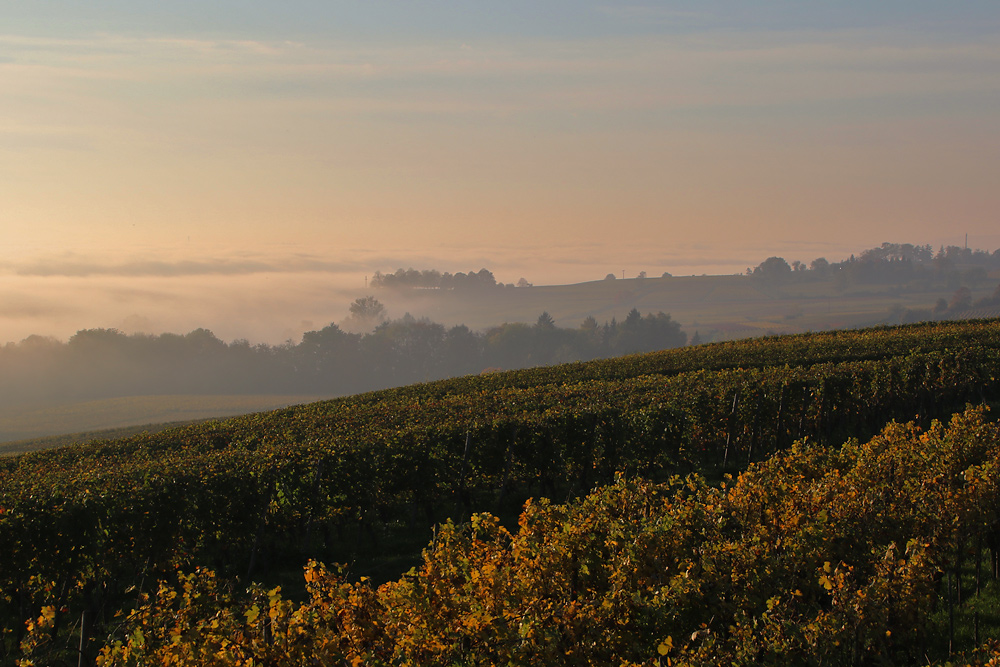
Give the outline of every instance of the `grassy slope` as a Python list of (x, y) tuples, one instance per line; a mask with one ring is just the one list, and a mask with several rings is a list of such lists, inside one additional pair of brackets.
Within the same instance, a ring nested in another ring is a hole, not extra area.
[[(476, 330), (504, 322), (533, 322), (542, 311), (548, 311), (561, 327), (574, 327), (589, 315), (601, 322), (616, 318), (620, 320), (634, 307), (643, 312), (667, 312), (691, 334), (697, 329), (705, 340), (727, 340), (771, 333), (796, 333), (805, 331), (860, 327), (889, 322), (891, 308), (931, 309), (939, 298), (949, 299), (955, 290), (907, 288), (880, 285), (854, 286), (840, 291), (832, 281), (770, 286), (738, 276), (691, 276), (685, 277), (599, 281), (569, 285), (500, 290), (472, 295), (423, 291), (400, 292), (378, 291), (375, 295), (387, 305), (390, 315), (395, 317), (407, 312), (450, 325), (462, 323)], [(991, 294), (996, 284), (994, 277), (973, 293), (974, 300)]]
[(250, 413), (321, 400), (320, 396), (240, 395), (201, 396), (195, 395), (154, 395), (117, 398), (60, 405), (32, 410), (0, 411), (0, 454), (9, 454), (53, 446), (59, 446), (87, 441), (95, 438), (120, 437), (118, 429), (127, 429), (132, 432), (159, 430), (163, 425), (174, 422), (191, 422)]
[(208, 420), (191, 420), (150, 424), (146, 424), (99, 430), (31, 438), (0, 443), (0, 456), (15, 456), (20, 454), (89, 443), (98, 440), (118, 440), (145, 433), (153, 434), (173, 428), (177, 428), (199, 424)]

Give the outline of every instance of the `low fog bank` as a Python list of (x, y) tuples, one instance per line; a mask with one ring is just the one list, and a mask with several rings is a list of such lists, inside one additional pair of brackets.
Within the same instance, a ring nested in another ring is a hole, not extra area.
[[(460, 375), (622, 355), (685, 345), (687, 337), (674, 317), (683, 321), (696, 342), (764, 334), (959, 317), (993, 317), (1000, 306), (1000, 252), (887, 243), (837, 263), (819, 257), (809, 263), (772, 256), (740, 275), (678, 278), (610, 273), (576, 285), (535, 287), (527, 277), (480, 269), (453, 273), (431, 269), (354, 276), (345, 271), (290, 264), (280, 270), (250, 262), (221, 269), (200, 263), (173, 269), (169, 279), (133, 264), (108, 270), (84, 264), (54, 270), (0, 274), (0, 320), (25, 328), (18, 341), (0, 345), (0, 413), (123, 397), (165, 395), (293, 395), (336, 396)], [(69, 333), (51, 335), (38, 324), (58, 319)]]
[[(557, 248), (532, 246), (488, 247), (436, 246), (434, 250), (380, 248), (280, 247), (248, 252), (208, 253), (187, 246), (168, 249), (139, 248), (127, 251), (87, 250), (50, 256), (41, 248), (7, 248), (0, 250), (0, 344), (20, 341), (32, 335), (50, 336), (65, 341), (81, 329), (114, 328), (124, 332), (154, 334), (209, 329), (223, 341), (244, 340), (273, 345), (299, 341), (303, 333), (346, 319), (351, 301), (370, 292), (369, 283), (377, 271), (391, 272), (401, 267), (431, 267), (452, 273), (477, 271), (488, 266), (501, 284), (517, 284), (522, 278), (535, 285), (564, 285), (602, 280), (608, 273), (632, 279), (644, 271), (650, 276), (739, 273), (770, 252), (751, 248), (723, 250), (697, 246), (643, 244), (613, 251), (600, 244), (566, 243)], [(380, 297), (395, 318), (407, 312), (449, 325), (466, 324), (475, 329), (534, 316), (541, 311), (534, 302), (528, 312), (505, 312), (493, 318), (473, 321), (439, 299), (412, 294), (401, 296), (383, 292)], [(819, 245), (804, 252), (832, 257), (850, 250)], [(581, 312), (572, 321), (576, 325), (589, 313)], [(557, 304), (548, 302), (542, 308), (555, 309)]]
[(320, 273), (286, 273), (225, 276), (132, 277), (108, 276), (66, 277), (8, 276), (0, 280), (0, 335), (4, 342), (16, 342), (33, 335), (41, 335), (66, 341), (79, 330), (91, 328), (114, 328), (127, 333), (157, 334), (207, 328), (224, 340), (244, 339), (256, 342), (279, 343), (290, 339), (298, 340), (303, 332), (331, 321), (339, 321), (347, 315), (347, 306), (361, 288), (352, 290), (349, 280)]

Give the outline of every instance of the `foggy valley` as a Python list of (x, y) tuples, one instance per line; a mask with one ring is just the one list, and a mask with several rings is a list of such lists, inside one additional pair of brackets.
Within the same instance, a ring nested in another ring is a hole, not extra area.
[[(887, 243), (833, 264), (822, 258), (805, 263), (773, 256), (739, 276), (644, 276), (623, 279), (611, 273), (601, 280), (573, 285), (537, 286), (527, 282), (501, 284), (488, 269), (450, 274), (431, 269), (373, 272), (367, 293), (348, 302), (346, 316), (276, 344), (252, 342), (245, 337), (225, 338), (203, 326), (186, 332), (148, 333), (111, 327), (79, 330), (66, 341), (35, 335), (0, 347), (0, 440), (11, 441), (61, 434), (222, 416), (449, 377), (602, 358), (747, 337), (943, 319), (1000, 316), (1000, 252)], [(261, 310), (243, 322), (252, 329), (254, 316), (281, 328), (283, 311), (277, 301), (253, 304)], [(352, 292), (326, 293), (314, 287), (313, 297), (326, 304), (335, 297), (349, 299)], [(131, 400), (137, 397), (160, 397), (159, 402)], [(173, 309), (185, 307), (181, 299), (171, 302)], [(195, 405), (183, 397), (202, 397)]]

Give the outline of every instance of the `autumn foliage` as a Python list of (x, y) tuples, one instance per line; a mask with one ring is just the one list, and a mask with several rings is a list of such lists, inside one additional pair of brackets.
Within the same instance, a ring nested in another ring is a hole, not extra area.
[[(103, 651), (99, 664), (262, 665), (341, 664), (402, 665), (520, 665), (555, 664), (792, 665), (925, 664), (925, 656), (940, 654), (948, 630), (937, 625), (942, 576), (959, 571), (959, 554), (983, 555), (981, 545), (995, 539), (1000, 509), (1000, 427), (985, 420), (983, 409), (972, 409), (922, 431), (912, 425), (891, 424), (867, 443), (850, 442), (838, 450), (800, 443), (723, 485), (710, 485), (696, 475), (659, 484), (624, 477), (567, 506), (529, 501), (513, 533), (488, 514), (476, 514), (465, 525), (440, 525), (419, 566), (398, 580), (375, 588), (365, 581), (350, 583), (313, 561), (304, 568), (308, 599), (296, 604), (282, 598), (280, 590), (221, 593), (214, 573), (203, 569), (164, 584), (128, 616), (119, 639)], [(997, 657), (995, 646), (984, 644), (984, 662)]]

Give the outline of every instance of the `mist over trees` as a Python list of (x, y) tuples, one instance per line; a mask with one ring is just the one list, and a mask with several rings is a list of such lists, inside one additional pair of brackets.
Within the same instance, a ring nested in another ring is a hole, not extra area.
[(995, 309), (1000, 306), (1000, 285), (990, 294), (974, 300), (972, 290), (987, 287), (991, 272), (1000, 269), (1000, 249), (992, 252), (955, 246), (940, 247), (936, 252), (930, 245), (884, 243), (879, 247), (868, 249), (841, 262), (833, 263), (822, 257), (814, 259), (809, 265), (799, 261), (788, 262), (782, 257), (769, 257), (759, 265), (746, 271), (747, 277), (761, 285), (774, 288), (809, 283), (831, 282), (837, 292), (848, 294), (855, 288), (884, 288), (895, 294), (915, 293), (944, 289), (952, 292), (949, 298), (939, 297), (935, 304), (920, 308), (906, 308), (897, 304), (890, 308), (884, 324), (903, 324), (935, 319), (996, 316)]
[(226, 343), (204, 328), (185, 334), (126, 334), (114, 329), (91, 329), (79, 331), (65, 343), (38, 336), (0, 347), (0, 398), (6, 405), (69, 402), (124, 396), (166, 394), (313, 394), (342, 395), (448, 377), (479, 373), (492, 369), (510, 369), (615, 356), (681, 346), (687, 342), (679, 324), (664, 313), (642, 315), (634, 308), (622, 322), (613, 321), (599, 325), (591, 316), (578, 328), (560, 328), (548, 313), (542, 313), (534, 324), (507, 323), (478, 332), (461, 325), (450, 327), (408, 315), (387, 321), (377, 300), (357, 300), (359, 316), (383, 320), (368, 333), (352, 333), (335, 324), (304, 334), (300, 343), (273, 346), (240, 340)]
[(841, 262), (831, 263), (825, 258), (816, 258), (808, 266), (800, 261), (787, 262), (783, 257), (770, 257), (752, 269), (747, 268), (747, 275), (754, 280), (770, 284), (834, 280), (839, 288), (846, 289), (853, 285), (886, 285), (909, 286), (920, 290), (938, 286), (956, 290), (962, 286), (978, 287), (988, 279), (988, 272), (1000, 268), (1000, 249), (993, 252), (953, 246), (941, 247), (936, 251), (929, 245), (922, 246), (909, 244), (885, 243), (878, 247), (866, 250)]
[[(664, 312), (642, 314), (635, 308), (622, 320), (601, 323), (589, 316), (578, 327), (566, 328), (545, 311), (532, 323), (507, 323), (478, 330), (462, 325), (448, 327), (425, 318), (405, 316), (392, 320), (378, 299), (368, 295), (352, 302), (347, 320), (304, 334), (298, 344), (252, 344), (245, 340), (222, 341), (206, 328), (184, 334), (126, 334), (114, 329), (81, 329), (66, 342), (39, 336), (0, 346), (0, 398), (6, 406), (41, 406), (117, 397), (165, 394), (190, 395), (342, 395), (495, 369), (510, 369), (603, 358), (681, 346), (688, 342), (678, 323)], [(887, 322), (900, 323), (931, 319), (978, 316), (975, 309), (1000, 306), (1000, 285), (991, 291), (990, 274), (1000, 269), (1000, 253), (948, 246), (935, 250), (929, 246), (886, 243), (837, 263), (818, 257), (807, 264), (773, 256), (747, 272), (746, 279), (780, 295), (781, 286), (824, 281), (849, 294), (852, 286), (884, 285), (895, 293), (932, 288), (937, 292), (924, 308), (894, 307)], [(499, 285), (489, 270), (455, 274), (401, 269), (392, 274), (376, 274), (371, 286), (397, 289), (480, 290), (484, 300), (494, 291), (519, 288)], [(605, 279), (618, 279), (612, 272)]]

